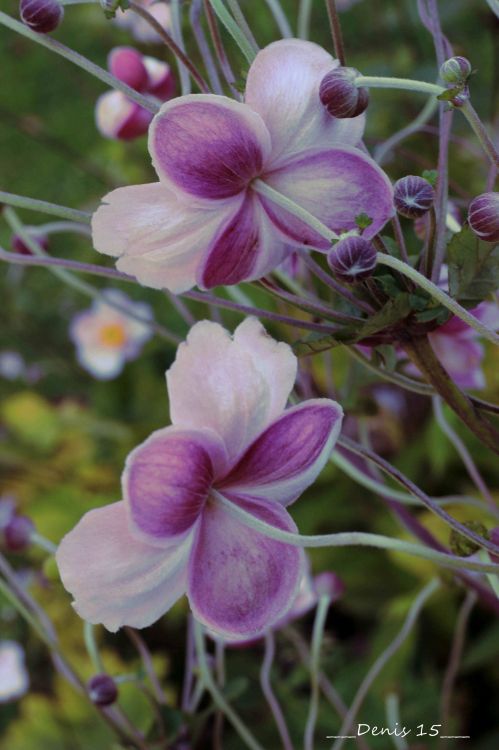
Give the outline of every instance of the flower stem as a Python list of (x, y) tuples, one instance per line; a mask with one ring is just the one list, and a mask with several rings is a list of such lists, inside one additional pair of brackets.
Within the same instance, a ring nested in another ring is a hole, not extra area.
[(432, 94), (438, 96), (446, 90), (441, 86), (427, 82), (401, 78), (389, 77), (367, 76), (358, 76), (354, 82), (357, 87), (398, 89), (428, 94)]
[(343, 747), (345, 735), (347, 735), (358, 712), (373, 683), (387, 663), (403, 644), (412, 630), (423, 607), (439, 586), (438, 580), (432, 579), (419, 594), (412, 605), (401, 629), (395, 638), (372, 665), (359, 687), (354, 699), (339, 732), (338, 740), (334, 743), (332, 750), (339, 750)]
[(301, 220), (319, 234), (330, 242), (339, 238), (339, 236), (318, 219), (309, 212), (276, 190), (260, 179), (255, 179), (251, 185), (254, 190)]
[(477, 113), (468, 99), (460, 108), (460, 110), (473, 130), (479, 141), (484, 151), (496, 169), (499, 169), (499, 154), (485, 128)]
[(231, 36), (250, 65), (256, 56), (255, 51), (232, 16), (226, 8), (222, 0), (209, 0), (213, 9), (221, 22)]
[(314, 750), (314, 732), (317, 720), (320, 695), (320, 654), (324, 633), (325, 623), (330, 602), (330, 597), (326, 595), (322, 595), (319, 600), (315, 616), (311, 646), (310, 670), (311, 682), (311, 694), (309, 711), (305, 729), (304, 742), (304, 750)]
[(194, 620), (194, 634), (198, 664), (202, 680), (217, 707), (222, 711), (249, 748), (252, 750), (263, 750), (262, 746), (253, 736), (249, 730), (227, 702), (215, 682), (208, 665), (202, 625), (198, 622)]
[(271, 670), (275, 653), (275, 638), (272, 631), (268, 631), (265, 635), (265, 648), (264, 657), (260, 671), (260, 683), (263, 693), (272, 713), (281, 739), (284, 750), (293, 750), (293, 746), (281, 707), (272, 688), (271, 681)]
[(432, 298), (436, 300), (485, 338), (495, 344), (499, 346), (499, 336), (471, 314), (456, 301), (411, 266), (390, 255), (378, 253), (377, 260), (378, 263), (389, 267), (410, 278), (413, 282), (425, 290)]
[(154, 114), (160, 109), (156, 101), (144, 96), (114, 76), (79, 53), (67, 47), (48, 35), (34, 32), (22, 23), (12, 18), (0, 10), (0, 23), (35, 42), (60, 55), (97, 78), (110, 87), (118, 90), (125, 94), (127, 98), (135, 102), (148, 111)]
[(35, 199), (6, 192), (0, 190), (0, 202), (8, 205), (57, 216), (75, 222), (90, 224), (92, 214), (89, 212), (81, 211), (40, 200)]
[(499, 455), (499, 435), (492, 425), (478, 413), (474, 405), (467, 395), (461, 391), (451, 378), (436, 356), (427, 337), (419, 337), (402, 343), (407, 354), (437, 392), (476, 436), (495, 453)]
[(499, 573), (499, 565), (478, 562), (458, 557), (451, 554), (441, 553), (421, 545), (412, 543), (386, 536), (364, 532), (344, 532), (332, 534), (314, 535), (302, 535), (285, 531), (258, 519), (252, 514), (223, 497), (220, 493), (213, 491), (213, 495), (229, 514), (243, 523), (266, 536), (291, 545), (303, 548), (338, 547), (349, 546), (365, 546), (405, 553), (426, 559), (443, 566), (459, 570), (463, 569), (484, 572)]
[(292, 38), (294, 35), (286, 15), (279, 0), (264, 0), (273, 16), (276, 23), (283, 38)]
[(330, 25), (334, 48), (335, 56), (339, 61), (341, 66), (346, 66), (346, 58), (339, 16), (336, 4), (336, 0), (326, 0), (326, 6)]
[[(172, 37), (176, 45), (182, 52), (185, 56), (185, 48), (182, 31), (182, 26), (181, 9), (179, 0), (170, 0), (171, 15), (172, 23)], [(177, 57), (177, 61), (179, 76), (181, 87), (181, 95), (187, 95), (191, 93), (191, 82), (189, 74), (189, 69), (181, 59)]]

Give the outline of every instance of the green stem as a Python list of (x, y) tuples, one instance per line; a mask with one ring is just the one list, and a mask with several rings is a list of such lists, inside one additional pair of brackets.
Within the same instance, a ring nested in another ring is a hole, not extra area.
[(324, 635), (324, 631), (327, 614), (330, 603), (330, 597), (326, 595), (322, 595), (319, 600), (315, 616), (311, 646), (310, 670), (311, 684), (311, 691), (309, 711), (305, 729), (304, 746), (304, 750), (314, 750), (314, 732), (317, 720), (320, 695), (320, 653)]
[(497, 170), (499, 170), (499, 155), (494, 145), (477, 113), (468, 99), (463, 105), (459, 108), (473, 130), (479, 141), (484, 151)]
[(97, 673), (101, 673), (105, 672), (104, 666), (101, 658), (95, 638), (95, 632), (94, 625), (88, 622), (84, 621), (83, 625), (84, 633), (84, 640), (86, 648), (94, 669)]
[(376, 660), (361, 683), (337, 737), (332, 750), (340, 750), (343, 746), (345, 737), (348, 733), (359, 710), (373, 683), (384, 667), (405, 641), (412, 630), (423, 607), (439, 586), (438, 580), (432, 579), (419, 594), (412, 605), (401, 629), (395, 638)]
[(297, 25), (298, 37), (305, 40), (309, 38), (311, 12), (312, 8), (312, 0), (300, 0)]
[(82, 55), (62, 44), (48, 35), (34, 32), (25, 25), (0, 11), (0, 23), (14, 31), (58, 54), (97, 78), (110, 87), (118, 90), (125, 94), (127, 98), (135, 102), (148, 111), (154, 114), (158, 112), (159, 106), (157, 102), (141, 94), (111, 74)]
[(91, 212), (86, 212), (35, 199), (6, 192), (0, 190), (0, 204), (2, 203), (16, 207), (57, 216), (72, 221), (81, 223), (90, 224), (92, 216)]
[(432, 94), (437, 96), (444, 92), (446, 89), (439, 85), (426, 82), (409, 79), (389, 77), (367, 76), (358, 76), (354, 82), (357, 87), (398, 89), (428, 94)]
[(259, 49), (258, 45), (248, 24), (239, 4), (238, 0), (227, 0), (231, 12), (236, 22), (247, 40), (255, 55), (258, 53)]
[(462, 392), (449, 375), (436, 356), (427, 337), (419, 337), (402, 343), (404, 349), (416, 366), (438, 393), (475, 435), (488, 447), (495, 453), (499, 455), (499, 435), (492, 425), (478, 412), (466, 394)]
[(406, 553), (429, 560), (443, 566), (460, 570), (464, 569), (485, 572), (499, 573), (499, 565), (480, 563), (445, 553), (441, 553), (421, 545), (412, 543), (386, 536), (362, 532), (347, 532), (319, 535), (302, 535), (285, 531), (258, 519), (253, 515), (225, 498), (219, 492), (213, 491), (213, 495), (229, 514), (251, 528), (269, 537), (298, 547), (305, 548), (356, 546), (366, 546)]
[(222, 0), (209, 0), (213, 9), (221, 22), (231, 36), (245, 57), (250, 66), (256, 55), (254, 50), (231, 15), (227, 10)]
[(495, 344), (499, 346), (499, 336), (471, 314), (456, 301), (423, 275), (407, 264), (392, 256), (380, 253), (378, 253), (377, 260), (378, 264), (386, 265), (411, 279), (417, 285), (424, 289), (432, 298), (436, 300), (485, 338)]
[(194, 634), (198, 664), (202, 681), (211, 695), (214, 702), (218, 708), (222, 711), (249, 748), (252, 750), (264, 750), (260, 744), (253, 736), (249, 730), (227, 702), (215, 682), (208, 665), (202, 626), (199, 622), (194, 621)]
[(339, 239), (339, 236), (318, 219), (309, 212), (276, 190), (260, 179), (255, 179), (251, 185), (254, 190), (301, 220), (330, 242)]

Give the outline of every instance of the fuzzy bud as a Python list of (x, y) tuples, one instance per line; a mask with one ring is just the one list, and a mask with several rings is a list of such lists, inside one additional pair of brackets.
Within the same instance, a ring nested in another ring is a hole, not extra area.
[(348, 67), (338, 67), (327, 73), (321, 81), (319, 92), (320, 100), (330, 115), (340, 119), (353, 118), (363, 113), (367, 108), (369, 100), (369, 94), (367, 88), (360, 88), (355, 85), (355, 80), (360, 74), (358, 70)]
[(19, 13), (22, 22), (35, 32), (42, 33), (47, 33), (55, 30), (60, 24), (63, 18), (64, 12), (62, 5), (56, 0), (20, 0)]
[(467, 81), (472, 72), (472, 67), (470, 61), (461, 56), (454, 56), (443, 63), (440, 69), (440, 76), (443, 81), (449, 84), (461, 84)]
[(118, 696), (118, 687), (112, 677), (106, 674), (97, 674), (88, 681), (87, 686), (88, 695), (93, 703), (98, 706), (105, 707), (113, 704), (116, 700)]
[(413, 175), (409, 175), (398, 180), (394, 186), (394, 203), (397, 211), (403, 216), (407, 218), (414, 219), (423, 215), (432, 207), (435, 197), (435, 193), (433, 188), (428, 181), (421, 177)]
[(474, 233), (482, 240), (488, 242), (495, 242), (499, 241), (499, 192), (489, 192), (480, 195), (473, 199), (469, 205), (468, 218), (469, 225)]
[(31, 542), (31, 537), (34, 530), (34, 523), (26, 516), (14, 514), (3, 528), (3, 533), (6, 549), (11, 552), (20, 552), (28, 548)]
[(332, 271), (337, 278), (348, 283), (355, 283), (372, 275), (374, 269), (377, 261), (377, 254), (375, 249), (372, 244), (361, 237), (355, 236), (351, 236), (341, 240), (335, 244), (328, 254), (327, 259), (329, 265)]

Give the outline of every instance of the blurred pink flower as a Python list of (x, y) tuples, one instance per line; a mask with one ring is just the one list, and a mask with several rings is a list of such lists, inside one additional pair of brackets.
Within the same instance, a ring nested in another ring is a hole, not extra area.
[[(122, 28), (128, 30), (137, 41), (144, 43), (161, 43), (162, 39), (147, 21), (131, 10), (124, 11), (118, 8), (115, 18), (115, 23)], [(171, 12), (168, 3), (164, 0), (157, 1), (153, 0), (135, 0), (136, 4), (141, 6), (150, 13), (161, 26), (168, 31), (171, 27)]]
[(25, 667), (24, 650), (18, 643), (10, 640), (4, 640), (0, 642), (0, 703), (17, 699), (24, 695), (27, 691), (29, 686), (29, 678)]
[[(70, 336), (76, 347), (78, 362), (96, 378), (104, 380), (116, 377), (122, 370), (126, 362), (136, 358), (145, 342), (151, 337), (152, 333), (147, 321), (153, 319), (153, 314), (149, 304), (134, 302), (125, 294), (115, 289), (108, 289), (103, 293), (104, 299), (96, 299), (91, 307), (79, 313), (73, 318), (70, 328)], [(123, 312), (106, 303), (106, 299), (120, 306)], [(127, 312), (137, 315), (147, 322), (143, 323), (130, 316)]]
[(258, 178), (309, 211), (337, 233), (356, 228), (355, 216), (366, 212), (373, 220), (364, 234), (367, 239), (377, 233), (393, 213), (392, 188), (387, 177), (371, 158), (355, 147), (363, 135), (364, 115), (344, 121), (330, 116), (319, 101), (319, 85), (324, 74), (339, 63), (318, 45), (298, 40), (283, 40), (273, 43), (258, 53), (248, 72), (244, 104), (220, 95), (185, 95), (165, 104), (153, 119), (149, 133), (149, 148), (160, 182), (120, 188), (106, 195), (92, 222), (94, 247), (99, 251), (118, 258), (116, 267), (136, 277), (141, 284), (180, 293), (196, 285), (204, 289), (259, 278), (277, 266), (292, 249), (306, 244), (327, 252), (330, 243), (307, 225), (254, 190), (251, 183)]
[(91, 623), (102, 623), (113, 632), (124, 624), (142, 628), (154, 622), (186, 592), (194, 616), (211, 631), (228, 640), (246, 640), (259, 635), (283, 617), (295, 600), (305, 566), (302, 549), (271, 539), (236, 519), (218, 499), (218, 494), (256, 518), (293, 533), (297, 529), (286, 509), (314, 480), (328, 459), (341, 427), (342, 408), (329, 399), (313, 399), (285, 410), (298, 365), (290, 347), (269, 337), (257, 319), (248, 318), (236, 330), (233, 337), (217, 323), (202, 321), (192, 328), (167, 375), (172, 426), (157, 431), (129, 455), (122, 478), (124, 500), (88, 513), (62, 541), (56, 556), (64, 586), (74, 595), (76, 612)]
[[(113, 75), (136, 90), (157, 98), (162, 102), (166, 101), (174, 95), (175, 83), (173, 75), (168, 64), (151, 57), (144, 56), (132, 47), (118, 47), (112, 50), (108, 58), (108, 68)], [(101, 95), (97, 101), (95, 113), (97, 127), (104, 137), (123, 140), (130, 140), (146, 134), (153, 117), (152, 113), (129, 99), (120, 91), (110, 91)]]

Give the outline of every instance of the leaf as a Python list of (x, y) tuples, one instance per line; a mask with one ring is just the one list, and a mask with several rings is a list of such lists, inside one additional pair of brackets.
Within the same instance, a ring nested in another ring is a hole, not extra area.
[(498, 288), (499, 280), (499, 245), (482, 241), (466, 226), (453, 237), (447, 248), (447, 252), (449, 271), (449, 287), (451, 296), (459, 300), (463, 300), (470, 304), (477, 304)]
[[(411, 301), (411, 295), (405, 292), (401, 292), (395, 297), (389, 300), (380, 310), (365, 321), (364, 325), (357, 329), (355, 337), (355, 342), (374, 334), (394, 324), (407, 317), (412, 312)], [(341, 334), (336, 333), (337, 337)]]
[(344, 342), (338, 341), (333, 335), (323, 335), (319, 333), (314, 333), (304, 339), (301, 339), (295, 342), (292, 347), (296, 356), (301, 357), (308, 356), (325, 351), (340, 345)]

